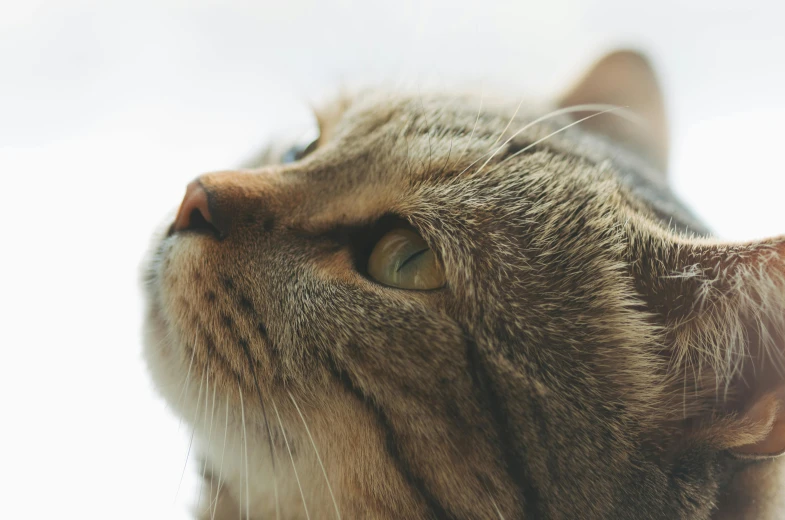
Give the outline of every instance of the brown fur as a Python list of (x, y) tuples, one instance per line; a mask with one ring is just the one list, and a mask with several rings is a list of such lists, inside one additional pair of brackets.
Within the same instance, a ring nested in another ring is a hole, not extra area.
[[(301, 161), (200, 176), (224, 239), (184, 232), (160, 238), (148, 266), (147, 359), (160, 392), (191, 425), (209, 468), (207, 490), (221, 488), (218, 518), (232, 518), (249, 506), (251, 518), (300, 518), (306, 518), (300, 486), (311, 518), (336, 518), (330, 488), (342, 518), (711, 519), (764, 518), (779, 506), (777, 460), (757, 462), (764, 442), (779, 444), (774, 431), (783, 407), (779, 392), (785, 311), (785, 239), (734, 246), (691, 234), (704, 230), (670, 194), (658, 169), (618, 144), (573, 127), (516, 156), (514, 152), (569, 123), (562, 117), (535, 125), (505, 144), (507, 137), (543, 112), (512, 107), (463, 96), (389, 94), (373, 91), (346, 98), (324, 113), (319, 148)], [(440, 256), (448, 283), (442, 290), (419, 292), (384, 287), (358, 272), (347, 238), (394, 214), (416, 228)], [(323, 461), (326, 480), (307, 431)], [(659, 140), (652, 155), (663, 158)], [(489, 151), (502, 146), (484, 167)]]

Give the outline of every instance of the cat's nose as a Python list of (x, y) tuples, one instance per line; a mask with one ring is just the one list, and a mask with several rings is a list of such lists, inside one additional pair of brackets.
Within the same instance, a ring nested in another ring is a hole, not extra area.
[(199, 181), (195, 180), (188, 185), (185, 196), (180, 207), (174, 223), (171, 228), (170, 233), (175, 233), (185, 231), (198, 231), (211, 233), (219, 237), (222, 236), (222, 232), (216, 224), (213, 218), (213, 212), (211, 211), (208, 193)]

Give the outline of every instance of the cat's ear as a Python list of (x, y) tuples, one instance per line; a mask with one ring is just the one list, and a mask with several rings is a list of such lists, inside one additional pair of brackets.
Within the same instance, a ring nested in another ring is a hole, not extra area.
[(687, 420), (697, 436), (719, 449), (728, 450), (745, 457), (767, 457), (785, 453), (785, 237), (739, 244), (676, 237), (661, 231), (650, 233), (634, 243), (633, 271), (639, 291), (664, 327), (667, 348), (663, 351), (669, 358), (670, 400), (668, 404), (674, 420)]
[(593, 131), (610, 137), (617, 142), (624, 144), (645, 155), (664, 171), (667, 165), (668, 143), (667, 121), (662, 94), (655, 74), (647, 58), (635, 51), (623, 50), (607, 55), (596, 63), (568, 93), (561, 98), (559, 105), (563, 107), (587, 104), (609, 104), (627, 108), (641, 117), (643, 124), (635, 123), (612, 114), (605, 114), (585, 121), (581, 124)]

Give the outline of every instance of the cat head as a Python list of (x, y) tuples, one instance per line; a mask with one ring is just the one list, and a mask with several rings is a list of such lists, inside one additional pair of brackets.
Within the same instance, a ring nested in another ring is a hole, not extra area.
[[(652, 518), (710, 518), (737, 459), (764, 458), (785, 451), (782, 362), (785, 315), (785, 238), (735, 245), (713, 239), (667, 189), (664, 174), (666, 132), (662, 101), (649, 65), (637, 54), (622, 51), (605, 58), (555, 106), (503, 104), (472, 96), (366, 91), (341, 99), (320, 115), (321, 137), (305, 151), (257, 167), (202, 175), (190, 185), (175, 221), (157, 241), (146, 271), (148, 364), (161, 393), (194, 428), (207, 460), (240, 504), (246, 477), (252, 513), (280, 508), (297, 517), (307, 508), (348, 518), (631, 518), (646, 510)], [(229, 437), (229, 456), (219, 448), (223, 435)]]

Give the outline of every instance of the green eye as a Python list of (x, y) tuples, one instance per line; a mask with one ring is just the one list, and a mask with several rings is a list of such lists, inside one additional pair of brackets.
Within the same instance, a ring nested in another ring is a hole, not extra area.
[(369, 259), (367, 270), (371, 277), (383, 284), (404, 289), (426, 290), (439, 288), (445, 285), (445, 277), (443, 269), (434, 253), (420, 235), (411, 230), (402, 228), (392, 230), (383, 236), (374, 247)]

